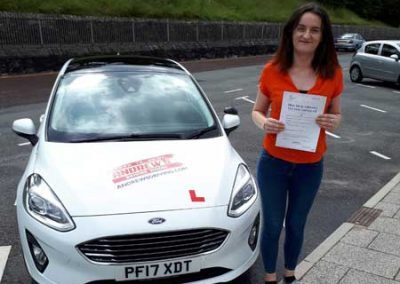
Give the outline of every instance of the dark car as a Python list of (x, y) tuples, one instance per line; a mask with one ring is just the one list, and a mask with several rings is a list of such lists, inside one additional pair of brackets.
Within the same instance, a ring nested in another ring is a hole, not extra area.
[(365, 40), (360, 34), (356, 33), (346, 33), (342, 35), (335, 39), (335, 46), (336, 50), (340, 50), (355, 51), (361, 47), (361, 46), (365, 41)]

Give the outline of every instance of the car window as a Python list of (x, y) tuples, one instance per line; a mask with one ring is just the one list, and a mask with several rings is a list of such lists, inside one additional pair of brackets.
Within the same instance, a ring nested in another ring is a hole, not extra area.
[(386, 44), (384, 44), (382, 48), (381, 55), (386, 57), (390, 57), (391, 55), (395, 54), (399, 55), (399, 53), (397, 49), (393, 46)]
[(77, 74), (69, 73), (62, 80), (55, 97), (48, 126), (48, 140), (53, 141), (69, 141), (74, 137), (85, 137), (116, 134), (120, 135), (133, 133), (137, 134), (162, 133), (185, 133), (217, 125), (208, 105), (190, 76), (183, 74), (176, 74), (157, 72), (103, 72), (98, 73)]
[(365, 46), (365, 53), (372, 54), (378, 54), (379, 49), (380, 45), (379, 43), (372, 43), (374, 44), (369, 44)]

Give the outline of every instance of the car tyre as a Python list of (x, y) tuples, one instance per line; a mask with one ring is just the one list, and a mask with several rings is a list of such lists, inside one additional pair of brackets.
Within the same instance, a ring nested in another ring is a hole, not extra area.
[(350, 78), (352, 82), (361, 82), (363, 78), (361, 70), (358, 66), (353, 66), (350, 70)]

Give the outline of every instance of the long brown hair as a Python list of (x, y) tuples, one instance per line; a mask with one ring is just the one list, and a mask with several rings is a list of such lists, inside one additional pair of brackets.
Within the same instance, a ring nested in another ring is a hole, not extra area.
[(323, 79), (328, 79), (333, 77), (336, 69), (339, 65), (333, 39), (331, 24), (329, 17), (325, 10), (319, 5), (313, 2), (304, 4), (294, 11), (286, 24), (285, 24), (278, 49), (272, 60), (273, 64), (278, 65), (281, 71), (286, 73), (292, 67), (294, 58), (293, 35), (294, 30), (298, 25), (303, 14), (310, 12), (320, 17), (322, 34), (321, 41), (316, 49), (312, 63), (312, 67), (316, 73), (318, 73)]

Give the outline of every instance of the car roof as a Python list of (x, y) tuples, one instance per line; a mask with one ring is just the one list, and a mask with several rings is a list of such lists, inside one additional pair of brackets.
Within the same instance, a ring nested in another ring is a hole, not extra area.
[(377, 43), (386, 43), (395, 44), (399, 45), (400, 44), (400, 40), (376, 40), (372, 41), (368, 41), (364, 43), (366, 44)]
[(113, 56), (95, 56), (72, 59), (67, 62), (63, 68), (64, 74), (69, 73), (83, 73), (106, 72), (157, 72), (180, 73), (184, 73), (189, 74), (189, 72), (180, 64), (170, 59), (159, 58), (155, 57), (135, 56), (124, 56), (117, 55)]
[(361, 35), (358, 33), (344, 33), (339, 36), (352, 35)]

